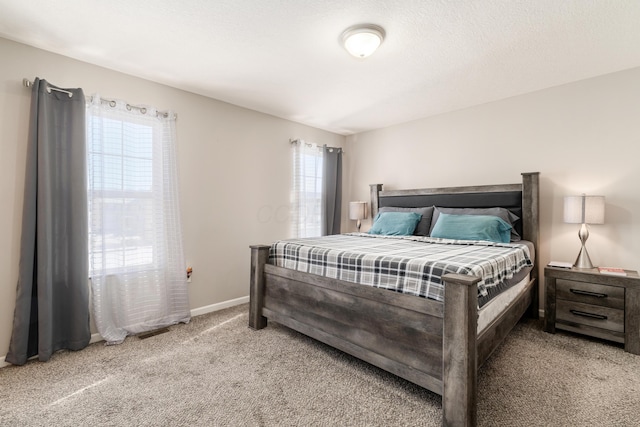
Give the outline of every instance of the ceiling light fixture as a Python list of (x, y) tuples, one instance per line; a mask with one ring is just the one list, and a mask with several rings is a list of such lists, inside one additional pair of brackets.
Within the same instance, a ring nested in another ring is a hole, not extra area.
[(343, 32), (341, 37), (343, 45), (348, 52), (355, 57), (360, 58), (364, 58), (373, 54), (383, 41), (386, 33), (382, 27), (372, 24), (362, 24), (360, 25), (352, 26)]

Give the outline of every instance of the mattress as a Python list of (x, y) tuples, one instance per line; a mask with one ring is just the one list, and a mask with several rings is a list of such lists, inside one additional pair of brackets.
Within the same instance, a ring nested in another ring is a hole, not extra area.
[(530, 275), (526, 274), (524, 278), (501, 293), (493, 298), (479, 310), (477, 324), (477, 333), (479, 334), (487, 327), (526, 290), (526, 286), (530, 280)]
[(453, 273), (481, 277), (478, 287), (479, 308), (523, 278), (533, 264), (532, 244), (524, 241), (508, 243), (443, 239), (417, 236), (380, 236), (363, 233), (348, 234), (311, 238), (282, 240), (272, 244), (270, 251), (270, 263), (282, 267), (346, 281), (442, 301), (444, 297), (444, 286), (441, 278), (444, 274)]

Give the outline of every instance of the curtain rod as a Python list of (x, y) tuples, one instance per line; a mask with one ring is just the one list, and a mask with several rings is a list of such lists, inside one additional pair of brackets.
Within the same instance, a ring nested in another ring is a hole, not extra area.
[[(48, 86), (47, 87), (46, 91), (50, 94), (52, 90), (68, 94), (70, 98), (74, 95), (72, 92), (66, 90)], [(146, 114), (148, 108), (129, 104), (127, 102), (126, 107), (129, 111), (133, 108), (139, 110), (142, 114)], [(101, 102), (107, 103), (112, 107), (116, 107), (116, 100), (101, 98)], [(27, 78), (23, 78), (23, 85), (29, 89), (33, 84), (33, 82)], [(169, 117), (169, 113), (164, 111), (156, 111), (157, 116)], [(93, 102), (93, 96), (85, 96), (85, 100), (89, 102)], [(177, 113), (174, 113), (174, 118), (177, 119)]]
[[(52, 90), (68, 94), (69, 98), (73, 97), (73, 93), (69, 91), (62, 89), (57, 88), (48, 86), (46, 90), (50, 94)], [(28, 88), (32, 86), (34, 84), (29, 79), (25, 78), (23, 78), (23, 85)]]
[[(326, 145), (317, 145), (318, 148), (322, 148), (332, 150), (340, 150), (343, 154), (347, 154), (343, 147), (330, 147), (325, 144)], [(312, 147), (313, 145), (314, 144), (304, 142), (304, 140), (298, 139), (294, 139), (290, 138), (289, 141), (290, 144), (305, 143), (308, 147)]]

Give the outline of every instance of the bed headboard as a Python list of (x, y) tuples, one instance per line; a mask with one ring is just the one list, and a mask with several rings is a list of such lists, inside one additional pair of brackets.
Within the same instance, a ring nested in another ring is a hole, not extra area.
[(539, 225), (539, 171), (529, 173), (522, 173), (522, 183), (514, 184), (475, 186), (382, 191), (382, 184), (371, 184), (371, 209), (372, 219), (377, 213), (379, 207), (391, 206), (404, 207), (421, 207), (428, 206), (480, 208), (497, 207), (507, 208), (522, 219), (515, 224), (516, 229), (523, 239), (531, 241), (538, 251)]

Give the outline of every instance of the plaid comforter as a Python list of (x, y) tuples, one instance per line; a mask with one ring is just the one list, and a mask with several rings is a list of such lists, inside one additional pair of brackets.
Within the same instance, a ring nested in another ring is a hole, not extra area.
[(453, 273), (478, 276), (482, 279), (478, 284), (479, 307), (487, 303), (490, 298), (508, 287), (504, 282), (524, 268), (532, 266), (529, 249), (525, 244), (519, 243), (504, 244), (481, 241), (466, 241), (413, 236), (380, 236), (363, 233), (351, 233), (315, 238), (291, 239), (273, 243), (270, 250), (270, 263), (282, 267), (365, 285), (396, 291), (442, 301), (444, 296), (444, 289), (441, 278), (445, 273)]

